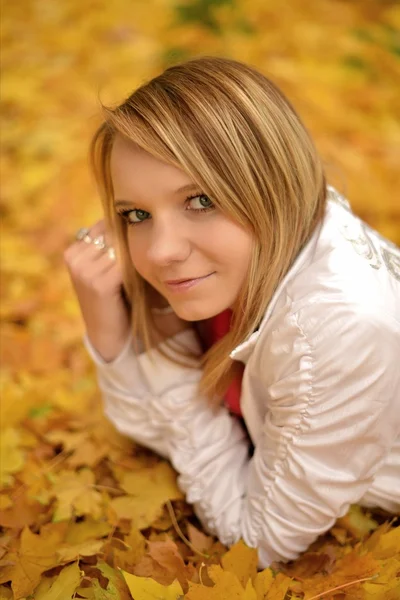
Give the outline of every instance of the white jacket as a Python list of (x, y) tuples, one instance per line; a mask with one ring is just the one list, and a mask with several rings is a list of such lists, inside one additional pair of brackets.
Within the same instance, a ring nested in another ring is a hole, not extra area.
[[(265, 568), (273, 561), (294, 559), (345, 514), (352, 503), (381, 507), (390, 512), (400, 512), (400, 253), (397, 247), (381, 237), (353, 214), (347, 201), (330, 186), (325, 217), (276, 291), (259, 328), (232, 352), (231, 357), (245, 364), (242, 385), (241, 404), (244, 420), (255, 449), (253, 457), (249, 457), (249, 441), (240, 421), (223, 406), (215, 410), (195, 391), (202, 371), (175, 366), (154, 351), (156, 366), (152, 365), (147, 352), (134, 355), (131, 337), (115, 361), (105, 363), (84, 334), (84, 343), (96, 366), (106, 414), (119, 431), (170, 460), (179, 474), (178, 483), (206, 530), (218, 536), (223, 543), (230, 545), (242, 537), (249, 546), (259, 548), (259, 568)], [(189, 329), (176, 335), (199, 349), (196, 333)]]

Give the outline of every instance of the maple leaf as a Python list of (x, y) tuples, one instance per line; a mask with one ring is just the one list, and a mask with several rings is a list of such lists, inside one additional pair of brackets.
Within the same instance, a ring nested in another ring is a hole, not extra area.
[(25, 527), (22, 532), (20, 542), (20, 546), (16, 553), (11, 553), (9, 557), (13, 564), (5, 568), (0, 576), (0, 583), (11, 581), (13, 592), (16, 600), (22, 598), (31, 594), (38, 584), (41, 576), (44, 571), (58, 564), (56, 554), (56, 550), (62, 538), (62, 536), (59, 531), (53, 531), (44, 538), (31, 532), (29, 528)]
[(77, 592), (81, 596), (90, 600), (133, 600), (124, 578), (119, 570), (115, 570), (102, 560), (99, 560), (96, 564), (95, 568), (89, 571), (90, 575), (86, 578), (91, 584), (91, 588), (83, 587), (78, 588)]
[[(309, 578), (302, 579), (302, 588), (305, 600), (308, 600), (314, 596), (327, 590), (335, 588), (342, 585), (349, 584), (357, 580), (364, 580), (370, 578), (379, 572), (379, 563), (375, 560), (371, 554), (361, 555), (358, 550), (353, 550), (338, 560), (333, 571), (326, 575), (318, 573)], [(352, 594), (362, 585), (357, 583), (353, 587)]]
[(257, 600), (264, 600), (267, 596), (267, 594), (271, 588), (274, 580), (274, 576), (272, 570), (269, 568), (267, 568), (257, 574), (254, 581), (254, 586), (257, 596)]
[(72, 564), (64, 568), (54, 580), (49, 588), (46, 590), (35, 589), (35, 600), (72, 600), (75, 595), (76, 590), (82, 579), (82, 573), (79, 568), (78, 563), (72, 563)]
[(124, 474), (121, 481), (121, 488), (129, 494), (110, 501), (110, 505), (119, 518), (130, 518), (138, 529), (143, 529), (151, 525), (154, 520), (161, 514), (163, 504), (171, 499), (178, 499), (184, 497), (182, 493), (177, 486), (176, 481), (177, 476), (175, 472), (169, 464), (165, 462), (160, 462), (151, 469), (143, 470), (139, 470), (135, 472)]
[(256, 549), (248, 547), (243, 540), (239, 540), (222, 558), (221, 562), (224, 570), (234, 573), (245, 588), (249, 579), (253, 581), (257, 573), (258, 553)]
[(72, 545), (79, 544), (91, 539), (102, 538), (110, 533), (111, 529), (111, 525), (105, 521), (97, 521), (90, 517), (86, 517), (84, 520), (77, 522), (73, 521), (68, 524), (68, 528), (66, 531), (65, 542)]
[(11, 486), (14, 480), (12, 474), (18, 473), (23, 468), (24, 462), (24, 454), (20, 447), (20, 434), (15, 428), (9, 428), (2, 432), (0, 439), (0, 454), (1, 458), (0, 465), (0, 486)]
[[(124, 538), (122, 547), (122, 541), (117, 538), (111, 539), (108, 545), (107, 544), (103, 547), (103, 551), (105, 554), (110, 553), (110, 559), (115, 567), (118, 567), (123, 570), (133, 573), (136, 565), (138, 565), (145, 554), (145, 545), (146, 539), (137, 529), (133, 528), (128, 535)], [(118, 547), (119, 542), (121, 546)]]
[(76, 545), (66, 544), (60, 546), (57, 550), (57, 557), (60, 564), (73, 560), (77, 559), (82, 556), (90, 556), (94, 555), (99, 554), (104, 544), (104, 540), (87, 540)]
[[(159, 564), (171, 577), (171, 583), (176, 577), (185, 592), (187, 586), (186, 582), (192, 578), (195, 569), (190, 565), (186, 565), (180, 553), (176, 544), (171, 540), (167, 540), (165, 541), (148, 541), (148, 555), (154, 562)], [(135, 569), (135, 574), (139, 576), (140, 563)]]
[(138, 577), (122, 570), (122, 573), (128, 586), (133, 598), (139, 598), (142, 600), (181, 600), (183, 596), (182, 588), (177, 580), (168, 586), (164, 586), (153, 580), (154, 579)]
[(70, 519), (73, 513), (79, 516), (84, 515), (89, 515), (95, 519), (100, 517), (102, 513), (102, 497), (100, 493), (94, 489), (95, 481), (94, 475), (92, 471), (88, 469), (83, 469), (77, 473), (73, 472), (65, 471), (54, 477), (53, 482), (53, 493), (57, 499), (57, 506), (53, 515), (53, 522)]
[(208, 551), (211, 547), (213, 543), (213, 538), (207, 535), (200, 531), (189, 522), (187, 526), (188, 536), (189, 540), (193, 547), (200, 552)]
[(205, 587), (202, 585), (189, 582), (189, 590), (186, 596), (186, 600), (243, 600), (244, 594), (245, 592), (241, 583), (234, 573), (228, 571), (224, 571), (219, 565), (211, 565), (208, 569), (208, 574), (210, 578), (214, 583), (214, 587)]
[(373, 519), (364, 512), (362, 510), (360, 506), (356, 505), (351, 505), (346, 515), (338, 519), (335, 524), (335, 527), (342, 528), (349, 532), (356, 539), (360, 539), (372, 531), (377, 528), (378, 524), (376, 520)]

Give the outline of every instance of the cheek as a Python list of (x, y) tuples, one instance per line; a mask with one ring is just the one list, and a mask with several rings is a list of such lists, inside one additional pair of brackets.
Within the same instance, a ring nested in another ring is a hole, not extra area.
[(144, 276), (146, 272), (146, 263), (145, 258), (146, 254), (143, 245), (138, 240), (136, 236), (135, 240), (132, 235), (130, 235), (128, 230), (128, 251), (131, 262), (136, 271), (141, 275)]
[(218, 250), (219, 255), (223, 263), (232, 267), (236, 271), (239, 277), (242, 271), (247, 269), (251, 258), (253, 243), (252, 237), (249, 233), (238, 227), (230, 225), (221, 230), (218, 238), (218, 242), (215, 246)]

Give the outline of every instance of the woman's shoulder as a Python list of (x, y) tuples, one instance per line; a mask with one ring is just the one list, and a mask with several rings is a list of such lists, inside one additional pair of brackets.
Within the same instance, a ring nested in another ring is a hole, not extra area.
[(374, 314), (386, 316), (400, 324), (400, 249), (394, 244), (380, 235), (353, 213), (348, 202), (330, 187), (325, 216), (320, 228), (311, 244), (312, 250), (300, 269), (288, 280), (285, 292), (290, 301), (289, 312), (319, 313), (336, 306), (349, 315)]
[(400, 345), (400, 251), (398, 247), (375, 231), (352, 212), (349, 202), (329, 185), (327, 203), (324, 218), (278, 287), (266, 310), (258, 329), (232, 352), (231, 357), (247, 361), (254, 350), (258, 353), (273, 352), (275, 344), (281, 345), (283, 338), (289, 347), (301, 347), (300, 338), (305, 334), (312, 341), (314, 337), (319, 340), (328, 335), (333, 341), (341, 329), (352, 328), (358, 337), (376, 329), (393, 338), (395, 344)]

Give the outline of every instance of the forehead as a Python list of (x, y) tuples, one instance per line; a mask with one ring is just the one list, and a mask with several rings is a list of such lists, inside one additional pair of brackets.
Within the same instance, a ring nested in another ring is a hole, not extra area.
[(126, 138), (117, 135), (114, 141), (111, 152), (110, 163), (111, 175), (116, 194), (118, 192), (126, 194), (134, 191), (138, 193), (143, 193), (150, 188), (155, 192), (158, 190), (163, 190), (167, 192), (173, 192), (176, 188), (187, 184), (193, 182), (190, 176), (181, 169), (175, 166), (169, 164), (155, 157)]

